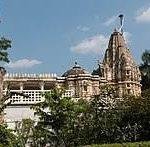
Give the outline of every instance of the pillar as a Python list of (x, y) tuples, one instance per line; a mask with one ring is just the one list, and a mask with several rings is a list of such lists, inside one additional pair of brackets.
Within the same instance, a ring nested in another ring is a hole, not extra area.
[(44, 82), (42, 82), (41, 81), (40, 86), (41, 91), (44, 91)]
[(23, 91), (23, 83), (21, 81), (20, 86), (20, 91)]

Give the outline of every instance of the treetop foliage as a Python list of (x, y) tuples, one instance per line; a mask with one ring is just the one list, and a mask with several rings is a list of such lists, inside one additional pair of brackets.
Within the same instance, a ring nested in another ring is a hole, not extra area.
[(141, 64), (139, 68), (140, 68), (142, 80), (141, 81), (142, 86), (142, 90), (145, 90), (150, 88), (150, 50), (146, 50), (142, 55), (142, 59), (143, 63)]
[(7, 62), (8, 64), (9, 61), (7, 49), (10, 48), (11, 48), (11, 41), (3, 37), (0, 39), (0, 61)]

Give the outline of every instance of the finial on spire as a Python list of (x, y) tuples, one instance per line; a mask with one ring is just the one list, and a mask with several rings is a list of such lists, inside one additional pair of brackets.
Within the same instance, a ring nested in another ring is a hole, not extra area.
[(74, 63), (73, 69), (74, 68), (80, 68), (80, 66), (76, 60)]
[(75, 66), (78, 65), (77, 61), (75, 61)]
[(117, 28), (116, 29), (115, 27), (114, 32), (117, 32)]
[(120, 29), (119, 29), (123, 35), (123, 26), (124, 16), (125, 15), (121, 14), (118, 16), (120, 19)]

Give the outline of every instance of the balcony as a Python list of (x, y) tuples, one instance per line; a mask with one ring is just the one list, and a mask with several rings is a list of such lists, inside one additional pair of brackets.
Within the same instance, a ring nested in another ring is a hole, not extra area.
[[(11, 102), (11, 104), (26, 104), (24, 105), (29, 104), (33, 104), (38, 103), (44, 101), (44, 96), (43, 98), (42, 93), (49, 92), (51, 91), (49, 90), (21, 90), (23, 91), (19, 90), (11, 90), (12, 92), (23, 93), (26, 95), (27, 95), (27, 97), (21, 96), (16, 94), (14, 95), (10, 98)], [(64, 94), (63, 93), (63, 97), (73, 97), (74, 93), (72, 90), (66, 90)], [(5, 90), (4, 93), (6, 92)]]

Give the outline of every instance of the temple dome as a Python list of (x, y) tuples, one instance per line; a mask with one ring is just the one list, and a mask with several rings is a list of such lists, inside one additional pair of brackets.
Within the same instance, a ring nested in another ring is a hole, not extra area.
[(62, 76), (62, 77), (66, 77), (75, 75), (88, 74), (88, 72), (79, 65), (78, 66), (77, 62), (75, 62), (75, 65), (70, 69), (65, 72)]

